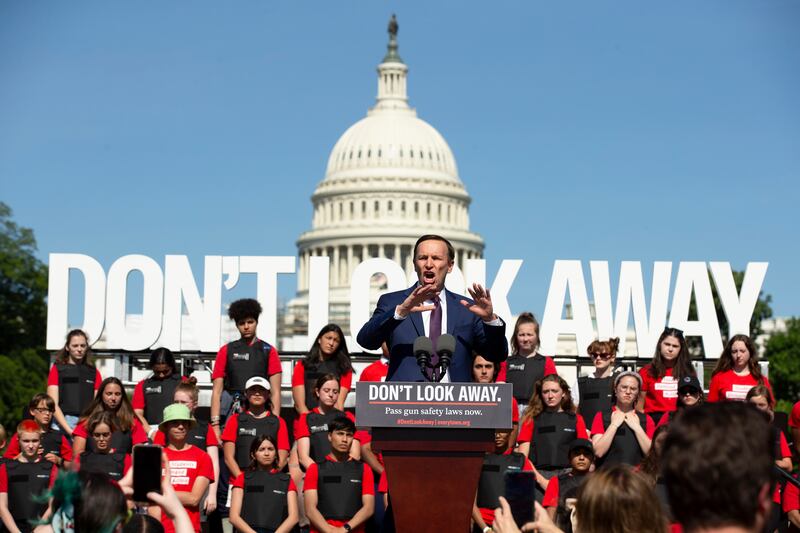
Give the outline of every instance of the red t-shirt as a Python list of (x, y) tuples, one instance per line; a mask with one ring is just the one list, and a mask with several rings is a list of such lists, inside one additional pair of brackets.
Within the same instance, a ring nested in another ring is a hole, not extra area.
[[(18, 433), (14, 433), (3, 456), (8, 459), (15, 459), (21, 452), (19, 445)], [(65, 461), (71, 461), (73, 456), (72, 448), (69, 442), (63, 434), (62, 435), (60, 446), (60, 457)]]
[[(308, 427), (307, 418), (308, 414), (313, 413), (320, 414), (319, 408), (315, 408), (307, 413), (303, 413), (299, 418), (299, 422), (296, 426), (294, 438), (296, 440), (306, 437), (310, 437), (310, 432)], [(369, 434), (365, 431), (361, 430), (357, 430), (353, 438), (361, 443), (370, 442), (371, 439)], [(345, 411), (344, 415), (355, 424), (357, 423), (355, 417), (350, 411)]]
[(673, 378), (673, 368), (667, 368), (663, 377), (659, 379), (652, 378), (649, 371), (652, 365), (649, 364), (638, 370), (643, 382), (642, 389), (646, 394), (644, 409), (645, 413), (656, 412), (666, 412), (675, 411), (677, 404), (677, 397), (678, 381)]
[(381, 493), (388, 493), (388, 482), (387, 471), (386, 473), (385, 469), (381, 475), (378, 486), (378, 492)]
[[(233, 488), (237, 488), (244, 489), (244, 480), (245, 472), (241, 472), (233, 481), (231, 485)], [(297, 492), (297, 488), (293, 480), (290, 477), (288, 488), (288, 492)], [(269, 472), (272, 473), (278, 473), (281, 471), (274, 469)]]
[[(299, 361), (294, 367), (291, 383), (292, 387), (301, 386), (305, 386), (305, 369), (303, 361)], [(350, 390), (352, 389), (352, 379), (353, 373), (351, 369), (340, 376), (340, 387)]]
[(512, 423), (518, 423), (520, 418), (519, 412), (519, 408), (517, 400), (512, 395)]
[[(603, 412), (598, 412), (595, 416), (591, 428), (592, 435), (601, 435), (605, 432), (605, 428), (603, 420)], [(648, 438), (652, 439), (656, 427), (655, 424), (650, 416), (645, 414), (646, 421), (645, 426), (645, 432)], [(612, 406), (611, 413), (617, 410), (616, 406)]]
[(794, 510), (800, 510), (800, 489), (789, 483), (787, 483), (783, 496), (783, 512), (787, 513)]
[[(211, 379), (226, 378), (227, 352), (228, 344), (224, 344), (218, 351), (213, 368)], [(267, 370), (267, 377), (283, 372), (278, 352), (274, 346), (270, 345), (270, 352), (268, 357)], [(259, 339), (254, 338), (253, 342)]]
[[(548, 356), (544, 356), (545, 361), (544, 372), (544, 376), (553, 374), (557, 374), (557, 370), (553, 359)], [(500, 369), (499, 369), (496, 381), (499, 382), (506, 382), (507, 372), (507, 364), (504, 360), (504, 362), (500, 363)]]
[(381, 358), (367, 366), (362, 372), (359, 378), (359, 381), (368, 382), (384, 382), (388, 374), (388, 361), (386, 361), (382, 358)]
[[(216, 434), (213, 430), (212, 426), (209, 424), (207, 429), (206, 440), (206, 447), (213, 446), (220, 446), (219, 440), (217, 438)], [(159, 429), (154, 436), (153, 440), (153, 444), (164, 446), (166, 442), (165, 434)]]
[[(544, 494), (542, 504), (543, 507), (557, 507), (558, 505), (560, 494), (560, 484), (557, 476), (555, 476), (550, 479)], [(581, 474), (583, 475), (589, 475), (588, 474)]]
[[(745, 401), (747, 394), (751, 388), (759, 384), (757, 380), (750, 374), (739, 376), (732, 369), (713, 375), (711, 379), (707, 401), (714, 402), (726, 400), (733, 401)], [(763, 376), (764, 384), (772, 392), (771, 386), (767, 378)]]
[[(0, 466), (0, 493), (8, 493), (8, 478), (5, 463)], [(57, 466), (53, 465), (50, 474), (50, 478), (48, 488), (52, 488), (54, 482), (57, 476), (59, 471)]]
[[(57, 366), (53, 363), (48, 375), (47, 386), (59, 386), (58, 371)], [(94, 385), (94, 389), (95, 391), (99, 390), (100, 385), (103, 379), (98, 369), (96, 369)]]
[[(479, 511), (484, 522), (489, 526), (493, 525), (495, 514), (495, 508), (486, 508), (478, 507)], [(523, 465), (522, 472), (534, 472), (534, 467), (530, 460), (526, 457)], [(503, 453), (503, 455), (510, 455), (514, 451), (510, 449)], [(380, 485), (379, 490), (380, 492)]]
[[(239, 414), (237, 413), (228, 420), (221, 436), (222, 442), (236, 442), (238, 434), (238, 424)], [(287, 427), (284, 420), (278, 416), (279, 426), (277, 437), (277, 445), (278, 450), (290, 450)], [(266, 412), (266, 416), (269, 416), (270, 412)], [(253, 414), (248, 411), (247, 414)]]
[[(138, 418), (134, 418), (131, 432), (132, 444), (134, 445), (146, 443), (148, 442), (147, 434)], [(89, 437), (86, 425), (87, 420), (80, 420), (73, 430), (73, 437), (82, 437), (88, 441)]]
[[(190, 445), (181, 450), (175, 450), (168, 448), (164, 448), (169, 463), (171, 483), (176, 492), (191, 492), (198, 477), (205, 477), (211, 482), (215, 480), (211, 458), (207, 453), (196, 447)], [(196, 532), (200, 532), (200, 515), (199, 506), (185, 507)], [(173, 533), (176, 529), (171, 521), (162, 510), (162, 522), (166, 532)]]
[(800, 401), (796, 402), (791, 411), (789, 422), (789, 426), (795, 428), (800, 428)]
[[(778, 431), (779, 444), (780, 454), (779, 459), (788, 458), (786, 457), (792, 458), (792, 453), (785, 436), (782, 431)], [(773, 493), (773, 502), (778, 505), (782, 504), (781, 503), (781, 487), (780, 483), (776, 483), (775, 489)], [(787, 483), (787, 487), (791, 485)]]
[[(526, 443), (532, 441), (534, 429), (534, 419), (531, 418), (522, 423), (517, 440), (518, 443)], [(576, 434), (575, 438), (584, 439), (589, 439), (584, 419), (580, 414), (576, 414)]]
[[(371, 468), (365, 463), (363, 463), (362, 488), (362, 496), (375, 494), (374, 487), (374, 477)], [(318, 467), (317, 463), (312, 463), (307, 470), (304, 483), (304, 492), (318, 489)], [(339, 527), (343, 526), (348, 521), (332, 520), (325, 521), (332, 526)], [(354, 533), (361, 533), (365, 531), (365, 523), (351, 530)], [(311, 525), (311, 533), (321, 533)], [(331, 461), (336, 461), (332, 455), (329, 455), (325, 458)]]

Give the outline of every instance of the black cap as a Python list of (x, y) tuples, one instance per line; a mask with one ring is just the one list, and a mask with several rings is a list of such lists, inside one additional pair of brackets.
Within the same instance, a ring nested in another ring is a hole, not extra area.
[(575, 451), (580, 449), (589, 451), (594, 457), (594, 451), (593, 446), (591, 441), (587, 439), (579, 439), (572, 440), (568, 450), (568, 454), (571, 454)]
[(698, 391), (702, 392), (703, 390), (698, 378), (695, 376), (685, 376), (681, 378), (678, 386), (678, 390), (688, 388), (692, 388)]

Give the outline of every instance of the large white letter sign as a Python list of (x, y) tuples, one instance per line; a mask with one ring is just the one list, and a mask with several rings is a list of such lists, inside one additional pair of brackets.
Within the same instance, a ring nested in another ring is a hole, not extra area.
[[(705, 262), (680, 262), (670, 316), (669, 325), (683, 330), (686, 336), (702, 335), (705, 354), (709, 358), (719, 358), (722, 350), (722, 344), (718, 321), (713, 300), (708, 272)], [(688, 316), (692, 292), (694, 287), (697, 316), (697, 320), (690, 321)]]
[[(144, 350), (152, 346), (159, 339), (162, 323), (163, 276), (160, 266), (152, 259), (146, 256), (133, 254), (124, 256), (114, 262), (108, 272), (106, 310), (107, 341), (109, 346), (132, 351)], [(126, 323), (126, 296), (128, 275), (136, 269), (142, 273), (144, 282), (143, 293), (143, 310), (140, 324), (135, 327), (129, 327)]]
[(264, 313), (259, 321), (259, 336), (263, 339), (269, 339), (270, 342), (277, 343), (277, 274), (282, 273), (294, 273), (296, 258), (292, 256), (240, 256), (240, 272), (245, 273), (256, 273), (257, 286), (256, 297), (263, 307)]
[[(377, 273), (383, 273), (387, 279), (387, 293), (407, 288), (410, 284), (402, 267), (395, 262), (384, 258), (371, 258), (358, 265), (353, 272), (351, 283), (351, 313), (350, 330), (354, 342), (357, 335), (361, 328), (369, 319), (371, 314), (370, 303), (370, 281), (372, 276)], [(358, 346), (360, 350), (367, 351), (362, 347)]]
[(164, 347), (178, 351), (182, 349), (182, 311), (184, 301), (198, 349), (205, 352), (212, 352), (220, 346), (220, 327), (222, 276), (222, 256), (205, 256), (204, 281), (204, 292), (201, 298), (187, 257), (183, 255), (166, 255), (165, 263), (163, 334), (159, 340)]
[(750, 335), (750, 323), (767, 270), (768, 262), (748, 262), (745, 272), (740, 294), (738, 296), (733, 275), (729, 262), (710, 262), (709, 265), (721, 303), (729, 323), (728, 337), (738, 334)]
[(315, 339), (317, 334), (329, 321), (329, 304), (330, 258), (327, 256), (311, 256), (309, 264), (308, 305), (308, 331), (307, 329), (308, 340), (307, 345), (311, 346)]
[[(588, 299), (581, 262), (577, 260), (555, 260), (543, 318), (541, 324), (541, 352), (548, 354), (556, 354), (558, 334), (575, 334), (579, 353), (583, 351), (593, 339), (594, 334), (592, 324)], [(569, 294), (573, 318), (569, 319), (562, 318), (567, 290)]]
[(97, 341), (103, 330), (105, 318), (105, 299), (106, 285), (105, 272), (99, 262), (87, 255), (54, 253), (49, 255), (48, 304), (46, 350), (58, 350), (64, 346), (69, 327), (68, 321), (69, 295), (69, 269), (79, 270), (83, 275), (85, 281), (84, 300), (84, 319), (81, 328), (88, 334), (90, 343)]

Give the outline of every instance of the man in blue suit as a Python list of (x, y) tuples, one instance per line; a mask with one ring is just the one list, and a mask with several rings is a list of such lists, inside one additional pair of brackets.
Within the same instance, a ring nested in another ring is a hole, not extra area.
[[(413, 352), (413, 344), (416, 337), (448, 333), (456, 338), (456, 347), (451, 364), (443, 381), (460, 382), (471, 381), (472, 351), (477, 351), (487, 359), (499, 363), (507, 358), (508, 348), (505, 336), (505, 323), (494, 313), (489, 291), (477, 283), (468, 289), (471, 300), (444, 289), (446, 275), (453, 269), (455, 252), (450, 242), (438, 235), (424, 235), (418, 239), (414, 249), (414, 267), (419, 279), (415, 285), (405, 290), (386, 294), (380, 297), (374, 314), (358, 333), (357, 342), (366, 349), (378, 349), (384, 341), (388, 344), (390, 355), (387, 381), (424, 381)], [(436, 333), (431, 335), (431, 327)]]

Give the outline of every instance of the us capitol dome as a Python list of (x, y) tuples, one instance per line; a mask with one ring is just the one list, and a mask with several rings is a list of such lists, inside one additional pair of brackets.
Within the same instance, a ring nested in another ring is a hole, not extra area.
[[(349, 334), (350, 278), (357, 265), (364, 260), (379, 257), (393, 260), (404, 268), (410, 280), (414, 280), (412, 255), (414, 242), (422, 234), (439, 233), (451, 241), (456, 251), (456, 263), (462, 270), (467, 259), (482, 258), (484, 242), (481, 236), (469, 230), (469, 207), (471, 199), (459, 177), (456, 161), (446, 141), (434, 127), (418, 117), (415, 109), (409, 106), (407, 92), (408, 67), (398, 54), (397, 23), (393, 15), (389, 25), (389, 41), (386, 55), (378, 66), (378, 89), (376, 103), (363, 118), (348, 128), (335, 144), (330, 154), (325, 175), (312, 195), (313, 213), (311, 228), (297, 239), (299, 265), (297, 295), (289, 302), (283, 324), (284, 336), (305, 335), (308, 321), (308, 284), (310, 256), (326, 256), (330, 258), (330, 321), (338, 323)], [(375, 300), (381, 284), (380, 276), (375, 276), (373, 286)]]

